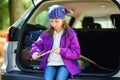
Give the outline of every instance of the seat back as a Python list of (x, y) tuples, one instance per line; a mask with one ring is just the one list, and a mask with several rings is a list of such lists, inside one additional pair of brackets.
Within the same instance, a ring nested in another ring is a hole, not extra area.
[(92, 28), (94, 23), (94, 21), (92, 17), (84, 17), (82, 23), (83, 28)]
[(84, 17), (82, 23), (83, 29), (100, 29), (101, 27), (102, 26), (98, 23), (94, 23), (94, 21), (93, 17)]
[(95, 30), (96, 29), (101, 29), (101, 25), (98, 23), (94, 23)]
[(114, 14), (110, 16), (111, 19), (113, 24), (116, 28), (120, 28), (120, 14)]

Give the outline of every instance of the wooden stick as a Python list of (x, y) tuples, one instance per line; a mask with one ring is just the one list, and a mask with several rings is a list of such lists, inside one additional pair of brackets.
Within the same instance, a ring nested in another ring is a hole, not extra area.
[(103, 67), (98, 64), (94, 61), (82, 55), (81, 54), (79, 59), (81, 59), (82, 61), (82, 59), (87, 61), (91, 63), (97, 67), (103, 70), (109, 71), (113, 71), (114, 70), (104, 67)]
[(38, 58), (39, 58), (45, 55), (54, 51), (55, 50), (50, 50), (46, 52), (41, 53), (43, 54), (38, 54)]

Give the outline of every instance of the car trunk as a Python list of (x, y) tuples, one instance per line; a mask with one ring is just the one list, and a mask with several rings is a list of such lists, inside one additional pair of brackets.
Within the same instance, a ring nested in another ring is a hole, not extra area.
[[(120, 43), (120, 39), (119, 34), (120, 36), (120, 30), (118, 29), (75, 29), (75, 30), (77, 34), (81, 49), (81, 56), (82, 54), (85, 58), (86, 57), (94, 62), (100, 66), (100, 67), (97, 66), (93, 63), (92, 63), (85, 59), (80, 59), (80, 65), (82, 65), (82, 73), (78, 74), (78, 76), (88, 75), (91, 76), (109, 76), (115, 73), (119, 70), (120, 49), (119, 50)], [(31, 46), (26, 46), (24, 41), (26, 36), (26, 34), (27, 36), (29, 31), (33, 31), (40, 30), (40, 29), (44, 30), (46, 29), (42, 27), (44, 26), (36, 25), (27, 24), (26, 27), (25, 25), (23, 31), (22, 36), (22, 40), (23, 40), (20, 44), (20, 50), (17, 56), (17, 62), (18, 66), (22, 71), (29, 72), (42, 73), (43, 75), (43, 71), (40, 70), (39, 65), (41, 59), (34, 60), (29, 56), (29, 52), (31, 48)], [(100, 68), (101, 67), (103, 67), (108, 69), (108, 70)]]

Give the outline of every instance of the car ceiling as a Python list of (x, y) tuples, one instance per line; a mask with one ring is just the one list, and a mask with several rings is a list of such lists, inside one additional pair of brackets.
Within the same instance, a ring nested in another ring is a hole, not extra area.
[(72, 15), (70, 15), (74, 17), (83, 16), (90, 16), (94, 17), (109, 16), (111, 14), (120, 14), (120, 11), (118, 7), (110, 0), (69, 0), (69, 2), (68, 4), (68, 0), (52, 0), (55, 2), (49, 1), (51, 2), (48, 2), (41, 7), (43, 7), (47, 9), (50, 5), (57, 4), (58, 4), (62, 5), (71, 10), (75, 13)]
[(71, 9), (72, 10), (74, 10), (72, 11), (76, 14), (72, 15), (77, 17), (78, 15), (82, 15), (85, 16), (83, 15), (88, 16), (98, 17), (101, 16), (106, 16), (110, 14), (114, 14), (118, 13), (116, 14), (120, 13), (119, 9), (114, 5), (113, 5), (109, 2), (98, 2), (100, 3), (96, 2), (80, 2), (82, 3), (77, 3), (63, 4), (64, 5)]

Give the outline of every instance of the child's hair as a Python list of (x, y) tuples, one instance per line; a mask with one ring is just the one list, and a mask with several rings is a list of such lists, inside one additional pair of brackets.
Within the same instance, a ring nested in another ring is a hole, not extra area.
[[(54, 29), (51, 25), (49, 27), (45, 32), (50, 33), (48, 34), (53, 35)], [(64, 30), (65, 32), (66, 30), (68, 26), (68, 25), (65, 19), (64, 18), (62, 26)]]

